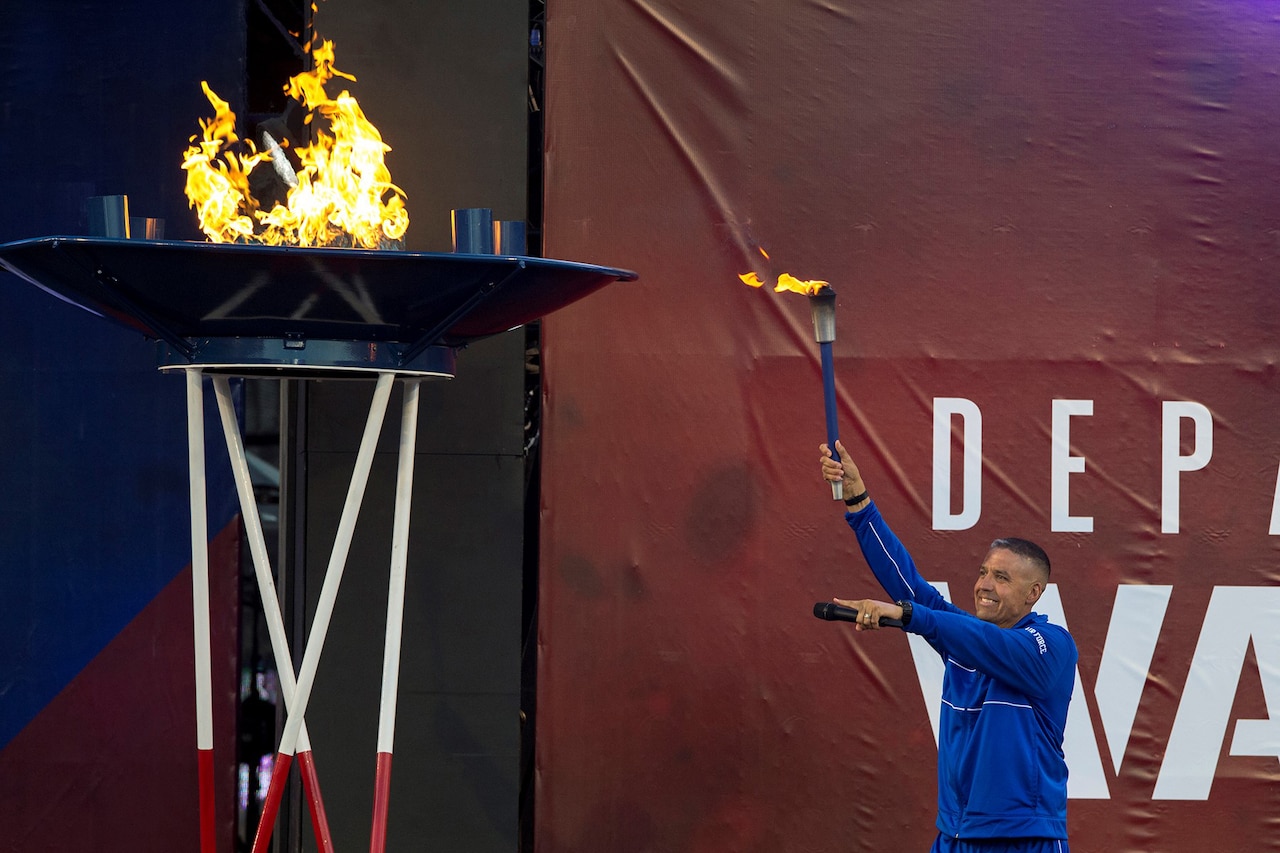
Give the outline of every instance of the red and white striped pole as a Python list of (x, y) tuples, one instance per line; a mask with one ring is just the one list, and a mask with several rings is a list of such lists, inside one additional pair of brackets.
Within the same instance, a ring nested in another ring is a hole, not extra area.
[(204, 437), (204, 416), (202, 370), (190, 367), (186, 372), (186, 385), (192, 562), (192, 573), (196, 707), (197, 751), (201, 853), (216, 853), (215, 795), (213, 749), (213, 713), (207, 520)]
[(346, 499), (344, 505), (297, 680), (293, 702), (290, 706), (278, 749), (275, 768), (261, 815), (252, 853), (266, 853), (283, 790), (283, 785), (293, 758), (336, 599), (377, 444), (395, 374), (388, 372), (379, 374)]
[[(270, 562), (242, 439), (231, 397), (229, 379), (215, 374), (212, 378), (232, 468), (268, 631), (280, 681), (281, 693), (286, 709), (292, 705), (296, 684), (286, 633), (271, 572)], [(299, 734), (297, 758), (304, 788), (308, 801), (318, 848), (323, 853), (333, 850), (333, 843), (327, 820), (306, 727), (304, 722)]]
[(416, 443), (420, 380), (407, 380), (404, 387), (391, 553), (390, 575), (378, 735), (373, 818), (370, 847), (371, 853), (384, 853), (385, 846), (392, 753), (394, 734), (405, 593), (407, 555)]

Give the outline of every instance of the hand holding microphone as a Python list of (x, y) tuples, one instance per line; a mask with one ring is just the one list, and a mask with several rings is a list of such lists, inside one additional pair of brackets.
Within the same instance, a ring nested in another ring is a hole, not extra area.
[(815, 603), (813, 611), (815, 617), (828, 621), (842, 621), (855, 623), (855, 630), (871, 630), (881, 627), (904, 627), (902, 619), (886, 615), (882, 611), (895, 610), (901, 613), (902, 609), (899, 605), (868, 600), (846, 601), (835, 599), (836, 603), (828, 602)]

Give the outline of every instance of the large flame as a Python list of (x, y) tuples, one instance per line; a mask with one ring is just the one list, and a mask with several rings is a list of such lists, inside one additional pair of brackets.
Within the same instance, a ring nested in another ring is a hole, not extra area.
[[(829, 287), (829, 282), (818, 280), (801, 280), (790, 274), (784, 272), (777, 276), (773, 286), (774, 292), (783, 292), (788, 291), (808, 295), (813, 295), (819, 292), (822, 288)], [(764, 286), (767, 282), (755, 270), (747, 273), (739, 275), (740, 280), (749, 286), (759, 288)], [(756, 247), (766, 262), (771, 260), (767, 252), (761, 247)]]
[[(294, 151), (301, 165), (294, 171), (278, 146), (260, 152), (251, 140), (243, 140), (244, 154), (225, 149), (239, 141), (234, 129), (236, 116), (206, 83), (201, 84), (216, 113), (213, 119), (201, 119), (202, 136), (192, 137), (181, 167), (187, 172), (186, 193), (203, 231), (212, 242), (258, 242), (275, 245), (380, 247), (401, 239), (409, 225), (403, 191), (392, 183), (383, 157), (390, 148), (346, 89), (330, 98), (324, 86), (335, 77), (356, 78), (333, 67), (333, 41), (325, 40), (313, 51), (314, 69), (291, 78), (285, 90), (306, 108), (305, 123), (312, 125), (313, 142)], [(273, 168), (273, 160), (290, 184), (285, 202), (263, 211), (249, 192), (249, 175), (254, 168)], [(324, 128), (312, 123), (318, 114), (323, 120)]]

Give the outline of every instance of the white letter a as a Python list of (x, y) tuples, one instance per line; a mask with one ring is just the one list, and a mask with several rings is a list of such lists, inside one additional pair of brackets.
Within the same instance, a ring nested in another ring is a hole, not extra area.
[(1249, 642), (1253, 643), (1268, 715), (1266, 720), (1238, 720), (1229, 754), (1280, 757), (1280, 587), (1216, 587), (1213, 591), (1154, 790), (1153, 799), (1182, 800), (1208, 800)]

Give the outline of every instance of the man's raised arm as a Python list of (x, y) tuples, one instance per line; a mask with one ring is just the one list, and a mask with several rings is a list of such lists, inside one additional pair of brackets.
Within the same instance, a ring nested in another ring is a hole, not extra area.
[(871, 500), (857, 465), (841, 442), (837, 440), (836, 449), (840, 458), (836, 460), (825, 443), (820, 446), (823, 477), (829, 481), (844, 480), (844, 493), (853, 503), (849, 505), (846, 518), (857, 537), (864, 557), (883, 589), (894, 601), (909, 600), (930, 608), (949, 611), (956, 609), (942, 598), (941, 594), (922, 578), (906, 548), (889, 527)]

